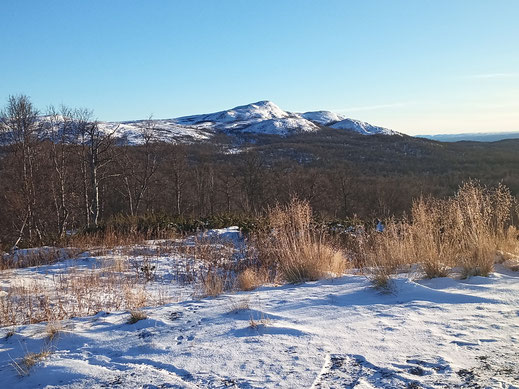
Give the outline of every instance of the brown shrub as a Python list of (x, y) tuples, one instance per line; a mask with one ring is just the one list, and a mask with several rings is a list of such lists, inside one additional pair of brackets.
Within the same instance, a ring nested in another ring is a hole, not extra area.
[(237, 280), (237, 285), (239, 290), (249, 291), (253, 290), (262, 284), (265, 277), (260, 275), (259, 271), (251, 268), (247, 268), (238, 275)]
[(429, 198), (421, 198), (414, 201), (410, 218), (399, 221), (389, 220), (383, 233), (372, 232), (363, 239), (359, 249), (366, 265), (372, 269), (377, 279), (376, 284), (381, 284), (380, 280), (386, 278), (403, 265), (420, 263), (427, 278), (447, 276), (453, 267), (461, 267), (463, 277), (478, 275), (485, 276), (492, 272), (497, 253), (501, 250), (518, 250), (517, 231), (511, 224), (514, 204), (514, 199), (507, 188), (501, 185), (491, 189), (483, 186), (474, 180), (461, 186), (455, 196), (444, 200)]
[(222, 275), (217, 272), (216, 270), (210, 269), (204, 277), (203, 277), (202, 281), (203, 297), (215, 297), (223, 293), (225, 284), (225, 281)]
[(147, 318), (147, 314), (145, 312), (138, 310), (132, 310), (130, 313), (130, 315), (127, 321), (128, 324), (134, 324), (138, 322)]
[(285, 207), (277, 206), (269, 211), (269, 223), (272, 230), (270, 237), (260, 239), (259, 254), (262, 262), (268, 266), (274, 265), (279, 273), (285, 281), (293, 283), (319, 279), (331, 276), (343, 274), (347, 266), (347, 262), (341, 250), (336, 247), (324, 232), (315, 230), (312, 226), (312, 213), (308, 202), (294, 199)]

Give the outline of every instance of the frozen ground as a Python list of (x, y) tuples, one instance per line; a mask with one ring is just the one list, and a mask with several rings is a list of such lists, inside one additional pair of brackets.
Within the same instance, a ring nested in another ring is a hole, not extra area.
[[(14, 335), (6, 336), (12, 328), (0, 328), (0, 371), (2, 388), (66, 387), (71, 388), (398, 388), (519, 388), (519, 274), (499, 266), (489, 278), (418, 280), (405, 273), (396, 278), (391, 293), (382, 293), (372, 288), (366, 277), (355, 275), (298, 285), (266, 286), (254, 291), (222, 295), (216, 298), (193, 299), (185, 289), (178, 293), (179, 301), (156, 308), (144, 309), (149, 318), (128, 325), (128, 312), (101, 312), (93, 316), (64, 320), (61, 331), (51, 342), (46, 338), (45, 323), (16, 327)], [(51, 349), (51, 356), (35, 365), (27, 376), (19, 376), (11, 364), (28, 352), (38, 352), (43, 349)], [(168, 288), (181, 288), (172, 277)], [(93, 259), (82, 259), (82, 266), (89, 265)], [(46, 267), (45, 275), (51, 274), (52, 267)], [(24, 269), (20, 275), (36, 270)]]

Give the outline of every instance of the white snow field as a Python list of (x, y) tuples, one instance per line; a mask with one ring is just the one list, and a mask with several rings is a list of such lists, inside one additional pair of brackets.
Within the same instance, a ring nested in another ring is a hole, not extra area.
[[(168, 276), (175, 272), (175, 261), (186, 261), (180, 257), (170, 254), (157, 260), (157, 279), (148, 286), (152, 288), (163, 287), (175, 301), (161, 306), (144, 308), (147, 318), (128, 325), (129, 312), (100, 312), (92, 316), (62, 320), (60, 332), (50, 341), (46, 332), (46, 323), (0, 328), (0, 388), (331, 388), (519, 388), (519, 274), (499, 265), (489, 278), (475, 277), (465, 280), (446, 278), (423, 280), (415, 273), (402, 273), (395, 277), (392, 290), (385, 294), (373, 288), (363, 275), (348, 274), (338, 278), (294, 285), (264, 286), (254, 291), (229, 293), (213, 298), (193, 298), (193, 288), (177, 282), (177, 278)], [(84, 257), (38, 268), (10, 270), (9, 278), (3, 277), (1, 286), (4, 290), (13, 279), (50, 278), (66, 266), (91, 267), (96, 260), (107, 260), (110, 254), (99, 257)], [(38, 353), (49, 349), (50, 355), (35, 364), (26, 375), (19, 375), (14, 366), (28, 352)], [(216, 232), (233, 240), (236, 236), (233, 229)]]

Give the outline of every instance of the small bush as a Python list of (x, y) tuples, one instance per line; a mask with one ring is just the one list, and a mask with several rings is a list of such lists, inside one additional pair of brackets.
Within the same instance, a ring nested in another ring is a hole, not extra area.
[(391, 289), (392, 284), (391, 284), (393, 272), (384, 267), (376, 267), (371, 269), (369, 276), (370, 281), (375, 289), (379, 290), (383, 292), (389, 292)]
[(308, 202), (294, 199), (285, 207), (277, 206), (269, 211), (269, 220), (271, 231), (271, 237), (258, 240), (262, 244), (259, 248), (260, 256), (264, 256), (263, 263), (274, 264), (285, 281), (293, 283), (315, 280), (331, 276), (343, 274), (347, 266), (347, 262), (342, 251), (333, 245), (329, 236), (322, 230), (317, 230), (312, 227), (312, 212)]
[(25, 376), (29, 375), (32, 368), (39, 362), (49, 357), (52, 353), (49, 348), (45, 348), (38, 353), (28, 352), (22, 357), (20, 361), (13, 361), (12, 365), (20, 376)]
[(429, 198), (414, 200), (410, 218), (399, 221), (389, 220), (383, 233), (373, 231), (365, 236), (359, 245), (358, 254), (362, 256), (364, 265), (376, 269), (375, 273), (383, 274), (382, 279), (403, 265), (420, 263), (427, 278), (447, 276), (453, 267), (461, 267), (463, 277), (478, 275), (486, 276), (493, 271), (496, 255), (503, 249), (514, 251), (519, 250), (517, 230), (511, 225), (514, 201), (508, 189), (501, 185), (491, 189), (483, 186), (477, 182), (471, 181), (461, 186), (455, 197), (442, 200)]
[(11, 329), (7, 331), (4, 337), (4, 340), (8, 340), (10, 338), (16, 334), (14, 333), (16, 333), (14, 329)]
[(239, 290), (250, 291), (256, 288), (262, 284), (262, 280), (257, 270), (251, 268), (247, 268), (238, 275), (237, 280), (238, 288)]
[(242, 299), (238, 300), (233, 300), (231, 304), (230, 314), (231, 313), (237, 313), (243, 311), (249, 310), (250, 306), (249, 299)]
[(260, 318), (256, 319), (251, 315), (249, 319), (249, 327), (255, 330), (259, 330), (260, 328), (264, 328), (270, 325), (270, 319), (263, 314), (262, 314)]
[(51, 341), (55, 339), (63, 330), (61, 323), (57, 322), (53, 321), (55, 322), (49, 322), (46, 327), (45, 331), (47, 335), (47, 338)]
[(138, 310), (134, 310), (130, 312), (130, 316), (127, 321), (128, 324), (134, 324), (138, 322), (147, 318), (147, 314), (145, 312)]
[(205, 276), (202, 281), (203, 292), (204, 296), (215, 297), (223, 293), (225, 283), (223, 277), (214, 270), (210, 270)]

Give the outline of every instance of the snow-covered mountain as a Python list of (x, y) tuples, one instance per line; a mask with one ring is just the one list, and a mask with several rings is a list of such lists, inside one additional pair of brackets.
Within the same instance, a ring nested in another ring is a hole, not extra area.
[(281, 109), (275, 104), (269, 101), (261, 101), (254, 103), (236, 107), (232, 109), (215, 113), (181, 117), (173, 120), (179, 125), (194, 127), (200, 129), (214, 130), (227, 133), (228, 134), (247, 133), (287, 135), (296, 132), (314, 132), (319, 130), (319, 127), (311, 121), (306, 119), (299, 114), (288, 112)]
[[(141, 136), (143, 128), (152, 124), (157, 139), (167, 142), (202, 141), (207, 140), (219, 133), (235, 136), (247, 134), (267, 134), (284, 136), (301, 133), (317, 132), (326, 127), (334, 129), (352, 131), (364, 135), (373, 135), (377, 134), (390, 135), (403, 135), (398, 132), (353, 119), (349, 119), (342, 115), (328, 111), (316, 111), (301, 113), (295, 113), (283, 110), (271, 101), (261, 101), (251, 104), (240, 106), (227, 110), (213, 113), (187, 116), (170, 119), (113, 122), (99, 122), (99, 128), (107, 133), (115, 132), (116, 136), (125, 140), (130, 144), (141, 144)], [(47, 124), (46, 136), (50, 137), (54, 133), (59, 133), (59, 128), (52, 128), (52, 124)], [(52, 123), (49, 117), (41, 117), (42, 122)]]

